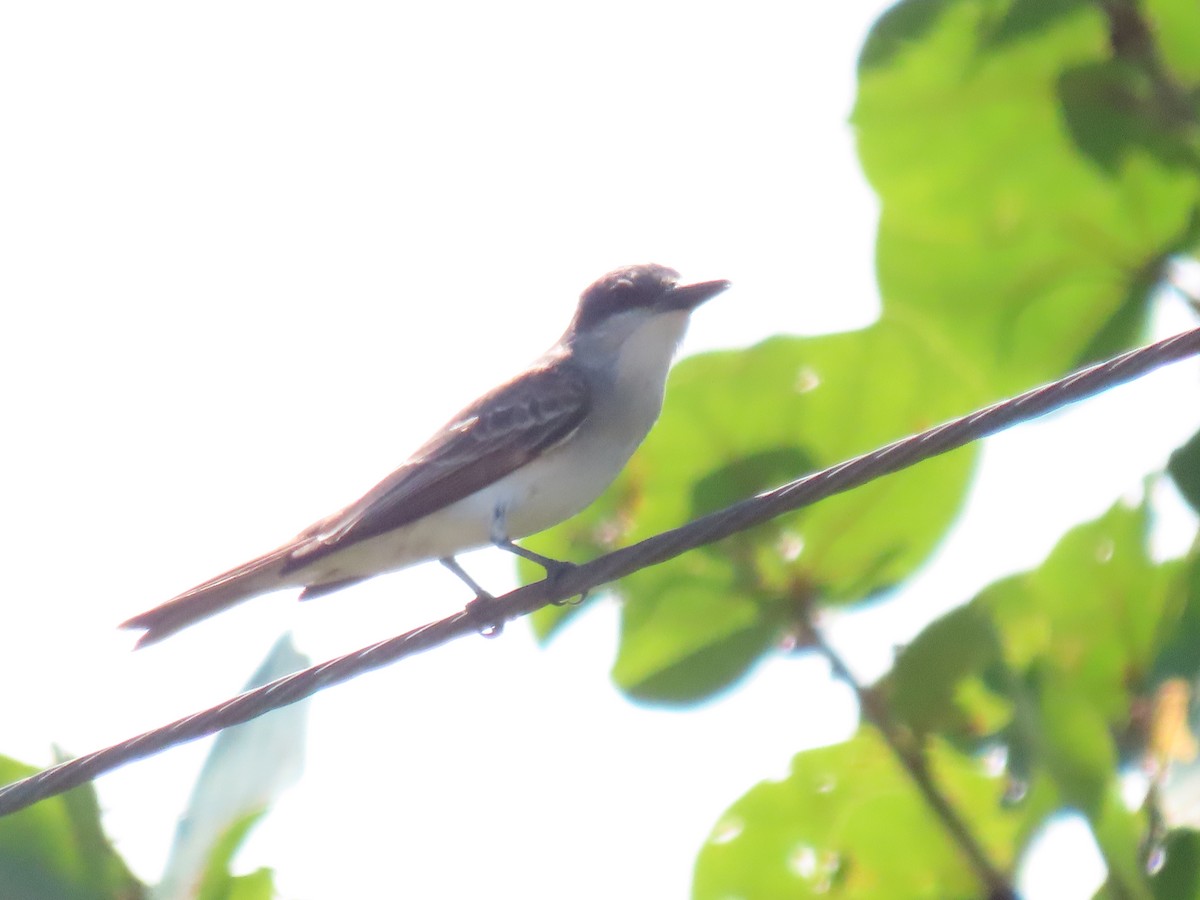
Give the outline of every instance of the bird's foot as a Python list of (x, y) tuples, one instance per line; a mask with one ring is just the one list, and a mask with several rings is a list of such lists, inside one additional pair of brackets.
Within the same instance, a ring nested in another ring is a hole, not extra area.
[[(546, 569), (546, 579), (553, 583), (578, 567), (575, 563), (544, 558), (538, 562)], [(584, 590), (581, 594), (575, 597), (552, 601), (552, 605), (559, 606), (575, 606), (580, 604), (588, 597), (588, 590)]]
[(469, 617), (475, 621), (481, 634), (486, 637), (496, 637), (503, 631), (504, 619), (497, 611), (495, 597), (485, 590), (466, 573), (453, 557), (445, 557), (438, 560), (446, 567), (468, 585), (475, 594), (475, 598), (466, 605), (465, 610)]
[(579, 595), (564, 599), (551, 601), (551, 605), (559, 607), (578, 606), (586, 600), (589, 594), (589, 590), (585, 590)]
[(479, 632), (482, 636), (490, 638), (497, 637), (502, 633), (504, 625), (504, 618), (498, 614), (495, 597), (485, 592), (480, 592), (474, 599), (466, 604), (465, 610), (468, 616), (475, 621)]
[[(578, 567), (573, 563), (554, 559), (520, 546), (507, 539), (494, 538), (495, 545), (540, 566), (545, 570), (547, 580), (552, 583)], [(552, 601), (553, 605), (561, 606), (566, 605), (576, 605), (585, 599), (588, 593), (586, 590), (576, 598)]]
[(577, 568), (576, 564), (570, 562), (551, 559), (544, 556), (536, 562), (545, 569), (547, 580), (556, 581), (571, 571)]

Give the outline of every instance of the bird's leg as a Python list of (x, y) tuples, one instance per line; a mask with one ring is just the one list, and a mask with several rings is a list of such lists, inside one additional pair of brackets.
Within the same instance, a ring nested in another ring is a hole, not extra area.
[(453, 556), (439, 558), (440, 563), (464, 582), (475, 594), (477, 600), (492, 601), (494, 597), (480, 586), (461, 566)]
[[(508, 537), (505, 525), (506, 511), (504, 507), (497, 506), (494, 512), (490, 537), (493, 544), (498, 547), (536, 564), (544, 568), (547, 580), (553, 580), (576, 567), (574, 563), (552, 559), (516, 544)], [(555, 601), (554, 605), (582, 602), (587, 596), (586, 590), (576, 601)]]
[(544, 568), (548, 578), (554, 578), (565, 572), (575, 568), (575, 564), (569, 562), (556, 560), (522, 547), (507, 539), (497, 540), (493, 539), (494, 545), (511, 553), (534, 563)]
[(475, 594), (475, 598), (467, 604), (466, 609), (467, 613), (481, 622), (480, 629), (481, 633), (489, 637), (493, 637), (499, 634), (503, 627), (503, 621), (489, 615), (495, 600), (494, 596), (482, 588), (461, 566), (453, 556), (441, 557), (439, 562), (463, 581)]

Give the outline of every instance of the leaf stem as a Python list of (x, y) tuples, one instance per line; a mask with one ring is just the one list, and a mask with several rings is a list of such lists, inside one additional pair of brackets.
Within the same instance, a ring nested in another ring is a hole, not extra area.
[(826, 640), (813, 621), (810, 599), (802, 599), (797, 604), (797, 623), (801, 628), (800, 645), (814, 648), (828, 660), (833, 674), (849, 685), (857, 697), (863, 717), (877, 729), (897, 760), (906, 770), (929, 807), (942, 822), (949, 836), (960, 849), (986, 889), (988, 900), (1016, 900), (1017, 894), (1009, 879), (988, 857), (966, 823), (939, 789), (931, 774), (922, 748), (909, 731), (895, 722), (885, 699), (878, 690), (860, 683), (839, 654)]

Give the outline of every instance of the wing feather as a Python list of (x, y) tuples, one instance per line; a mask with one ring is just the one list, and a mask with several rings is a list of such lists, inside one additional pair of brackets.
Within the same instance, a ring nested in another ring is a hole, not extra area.
[(465, 408), (399, 468), (350, 506), (316, 524), (303, 533), (282, 570), (284, 575), (349, 545), (387, 533), (465, 498), (524, 465), (577, 430), (590, 406), (589, 390), (583, 375), (561, 363), (537, 367), (487, 394)]

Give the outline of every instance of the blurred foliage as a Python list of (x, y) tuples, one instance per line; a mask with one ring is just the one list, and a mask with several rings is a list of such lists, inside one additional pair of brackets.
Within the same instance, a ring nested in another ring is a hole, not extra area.
[[(1075, 0), (1004, 0), (1000, 2), (912, 0), (894, 6), (875, 26), (861, 54), (855, 121), (863, 169), (882, 200), (877, 253), (879, 282), (887, 313), (915, 321), (955, 346), (1008, 394), (1059, 375), (1081, 362), (1122, 349), (1141, 333), (1148, 293), (1167, 255), (1192, 248), (1196, 239), (1196, 203), (1200, 191), (1194, 102), (1157, 55), (1148, 60), (1139, 42), (1142, 31), (1157, 27), (1132, 5), (1116, 0), (1108, 17), (1098, 3)], [(1175, 3), (1173, 18), (1194, 20), (1200, 13)]]
[[(892, 695), (891, 713), (918, 736), (937, 736), (978, 757), (992, 748), (1005, 748), (1010, 792), (1021, 796), (1031, 783), (1053, 792), (1057, 806), (1079, 809), (1089, 820), (1113, 878), (1132, 896), (1141, 880), (1146, 824), (1121, 804), (1119, 767), (1140, 762), (1146, 749), (1149, 724), (1140, 714), (1159, 683), (1170, 676), (1195, 680), (1200, 673), (1200, 599), (1193, 566), (1176, 560), (1156, 564), (1146, 549), (1148, 509), (1117, 506), (1099, 519), (1068, 532), (1039, 569), (995, 582), (962, 608), (932, 624), (906, 648), (881, 686)], [(934, 688), (922, 690), (927, 678), (937, 678)]]
[(1200, 512), (1200, 432), (1196, 433), (1191, 439), (1173, 453), (1169, 461), (1168, 470), (1177, 488), (1195, 511)]
[[(797, 754), (789, 780), (757, 786), (731, 807), (700, 854), (696, 874), (696, 896), (726, 896), (738, 885), (754, 897), (813, 895), (878, 897), (881, 884), (905, 885), (899, 897), (973, 896), (979, 887), (942, 823), (936, 818), (892, 753), (915, 751), (994, 864), (1009, 872), (1052, 812), (1073, 808), (1087, 816), (1108, 866), (1114, 896), (1150, 896), (1157, 886), (1145, 875), (1147, 816), (1124, 807), (1119, 781), (1120, 765), (1144, 759), (1152, 723), (1138, 717), (1144, 702), (1168, 676), (1195, 681), (1200, 669), (1200, 563), (1154, 562), (1146, 551), (1147, 509), (1120, 506), (1067, 534), (1039, 569), (999, 581), (962, 607), (937, 620), (902, 651), (892, 671), (875, 687), (898, 745), (891, 753), (868, 724), (849, 743)], [(796, 863), (796, 855), (826, 861), (818, 872)], [(1003, 771), (988, 772), (987, 759), (1004, 761)], [(1159, 878), (1181, 878), (1177, 864)], [(894, 802), (885, 815), (872, 807)]]
[(270, 869), (262, 868), (244, 876), (234, 876), (231, 872), (232, 858), (261, 816), (261, 811), (247, 815), (232, 824), (213, 846), (210, 857), (195, 895), (198, 900), (271, 900), (275, 895), (273, 875)]
[[(247, 875), (233, 875), (230, 869), (233, 857), (263, 813), (249, 813), (228, 824), (220, 837), (205, 848), (206, 857), (193, 885), (178, 883), (151, 888), (137, 880), (103, 833), (94, 786), (89, 783), (0, 819), (0, 898), (20, 900), (172, 900), (189, 896), (202, 900), (269, 900), (276, 895), (272, 871), (265, 867)], [(37, 769), (0, 756), (0, 784), (6, 784), (36, 773)]]
[[(91, 784), (85, 784), (66, 793), (42, 802), (17, 814), (0, 818), (0, 897), (28, 900), (112, 900), (137, 900), (146, 896), (146, 888), (131, 873), (103, 834), (95, 791)], [(5, 757), (0, 757), (0, 783), (5, 784), (34, 774), (37, 770)]]
[[(811, 338), (777, 337), (740, 353), (714, 353), (681, 362), (671, 376), (662, 420), (621, 478), (594, 508), (530, 544), (557, 558), (584, 559), (642, 538), (1142, 342), (1152, 300), (1172, 257), (1195, 253), (1200, 236), (1200, 4), (1187, 0), (903, 0), (882, 16), (864, 42), (853, 118), (863, 168), (881, 202), (877, 260), (883, 307), (878, 323), (858, 332)], [(1169, 774), (1194, 754), (1194, 699), (1200, 671), (1200, 567), (1194, 558), (1159, 560), (1146, 549), (1152, 509), (1119, 505), (1067, 534), (1038, 569), (1002, 579), (922, 631), (878, 684), (864, 687), (865, 721), (853, 740), (796, 755), (789, 778), (753, 788), (732, 806), (700, 853), (694, 887), (696, 897), (981, 897), (985, 879), (963, 849), (971, 841), (1006, 878), (1055, 814), (1075, 809), (1088, 821), (1109, 872), (1101, 897), (1195, 897), (1200, 878), (1193, 819), (1163, 812), (1185, 807)], [(952, 527), (969, 485), (975, 450), (958, 451), (622, 580), (611, 589), (622, 601), (622, 631), (612, 677), (632, 699), (663, 704), (698, 703), (725, 689), (780, 646), (812, 647), (809, 610), (879, 598), (913, 576)], [(1170, 481), (1200, 510), (1200, 435), (1171, 457)], [(923, 767), (970, 832), (966, 840), (936, 814), (911, 774)], [(1142, 771), (1152, 786), (1146, 803), (1131, 809), (1122, 787), (1130, 771)], [(570, 620), (576, 607), (540, 612), (534, 626), (544, 641)]]
[[(716, 826), (696, 863), (696, 898), (828, 896), (851, 898), (967, 898), (977, 896), (979, 886), (965, 860), (945, 838), (942, 824), (874, 728), (865, 725), (849, 742), (796, 755), (788, 778), (758, 785), (733, 804)], [(1040, 791), (1019, 806), (1005, 806), (1001, 780), (987, 776), (974, 759), (937, 740), (927, 747), (927, 760), (933, 774), (962, 815), (969, 817), (978, 838), (1002, 863), (1011, 864), (1015, 848), (1048, 809), (1047, 799)]]
[[(104, 835), (94, 787), (89, 783), (0, 819), (0, 900), (181, 900), (269, 900), (276, 895), (273, 872), (265, 867), (243, 876), (232, 874), (232, 859), (274, 798), (301, 774), (308, 704), (301, 701), (220, 733), (209, 752), (186, 811), (181, 817), (161, 882), (149, 888), (135, 878)], [(279, 638), (246, 686), (248, 690), (305, 667), (310, 659), (295, 649), (289, 634)], [(37, 770), (0, 756), (0, 785), (33, 775)]]

